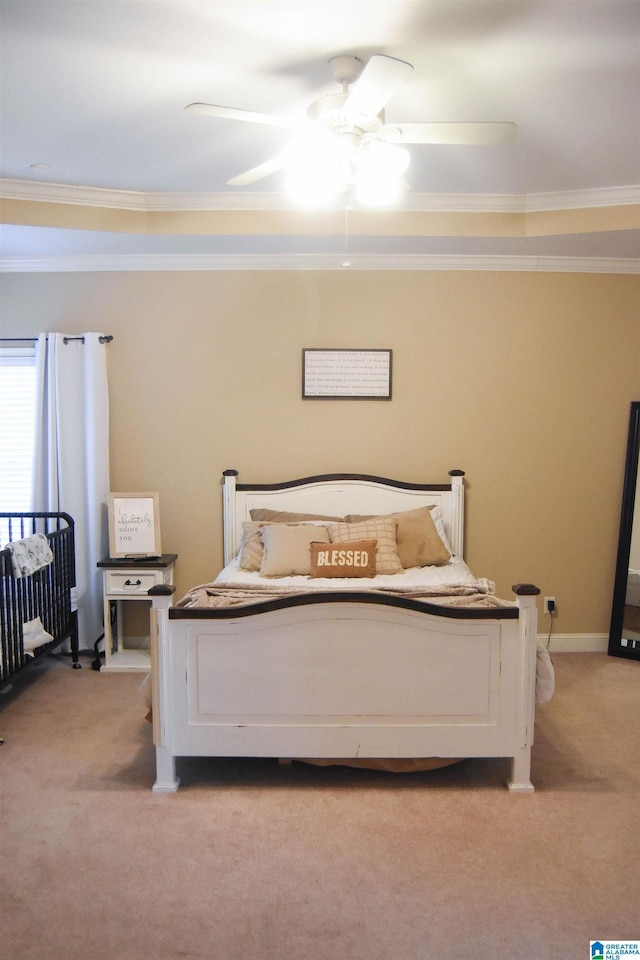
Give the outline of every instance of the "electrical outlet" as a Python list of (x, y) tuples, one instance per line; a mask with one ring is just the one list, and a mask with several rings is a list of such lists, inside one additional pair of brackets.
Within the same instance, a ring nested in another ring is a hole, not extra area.
[(553, 615), (557, 612), (556, 603), (555, 597), (544, 597), (544, 613), (547, 614)]

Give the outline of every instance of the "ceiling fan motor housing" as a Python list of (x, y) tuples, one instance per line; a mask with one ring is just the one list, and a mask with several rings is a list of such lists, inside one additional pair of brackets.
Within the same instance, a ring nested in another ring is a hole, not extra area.
[(370, 116), (348, 107), (349, 87), (360, 76), (364, 65), (362, 59), (352, 55), (338, 55), (329, 60), (329, 65), (334, 80), (342, 86), (342, 93), (324, 95), (311, 104), (307, 111), (307, 119), (335, 133), (374, 133), (385, 123), (383, 111), (377, 116)]
[(347, 93), (326, 95), (313, 102), (307, 110), (307, 119), (336, 132), (341, 132), (349, 130), (359, 130), (367, 133), (376, 131), (384, 124), (384, 111), (375, 117), (368, 117), (361, 113), (357, 113), (345, 107), (348, 97)]
[(351, 55), (339, 55), (329, 59), (329, 64), (332, 74), (333, 79), (338, 83), (342, 85), (348, 85), (354, 82), (360, 74), (363, 68), (363, 62), (359, 57)]

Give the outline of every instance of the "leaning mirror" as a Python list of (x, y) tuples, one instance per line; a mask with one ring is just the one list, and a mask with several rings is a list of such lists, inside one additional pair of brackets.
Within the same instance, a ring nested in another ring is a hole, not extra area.
[(640, 402), (633, 402), (631, 406), (618, 549), (608, 651), (610, 655), (640, 660), (640, 498), (638, 494), (638, 467), (640, 448)]

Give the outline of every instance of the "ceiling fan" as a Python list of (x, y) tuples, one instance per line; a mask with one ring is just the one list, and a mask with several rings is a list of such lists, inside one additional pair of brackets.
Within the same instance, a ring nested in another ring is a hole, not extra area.
[[(309, 165), (318, 155), (318, 137), (339, 146), (339, 162), (344, 166), (347, 157), (349, 169), (354, 169), (354, 158), (361, 167), (381, 163), (404, 169), (409, 161), (409, 154), (397, 146), (404, 144), (501, 145), (514, 140), (516, 124), (507, 122), (427, 122), (385, 123), (384, 106), (413, 71), (413, 66), (405, 61), (385, 55), (373, 55), (366, 64), (357, 56), (341, 55), (330, 59), (329, 64), (334, 80), (343, 87), (340, 93), (324, 95), (310, 104), (305, 119), (256, 112), (206, 103), (192, 103), (185, 107), (187, 111), (224, 119), (236, 120), (290, 129), (298, 134), (298, 145), (302, 142), (311, 143), (310, 148), (303, 152), (303, 164)], [(247, 186), (287, 166), (291, 162), (292, 150), (287, 150), (282, 154), (230, 179), (227, 183), (232, 186)], [(349, 180), (349, 174), (344, 174), (343, 180)]]

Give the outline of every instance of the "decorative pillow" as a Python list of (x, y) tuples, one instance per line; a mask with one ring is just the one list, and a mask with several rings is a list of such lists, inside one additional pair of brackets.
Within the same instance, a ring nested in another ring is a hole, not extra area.
[(261, 532), (264, 546), (264, 554), (259, 573), (265, 577), (282, 577), (294, 575), (309, 575), (311, 559), (310, 546), (312, 542), (330, 543), (328, 528), (310, 524), (290, 525), (278, 523), (264, 525)]
[(264, 524), (259, 522), (245, 521), (242, 526), (243, 528), (243, 534), (239, 552), (239, 568), (246, 571), (259, 571), (262, 563), (264, 552), (261, 530)]
[(452, 556), (453, 555), (453, 551), (450, 545), (444, 525), (441, 509), (439, 505), (434, 505), (433, 507), (429, 507), (437, 531), (443, 543)]
[[(443, 565), (449, 562), (451, 553), (443, 542), (438, 532), (429, 507), (424, 507), (395, 513), (388, 515), (397, 522), (396, 538), (399, 558), (403, 568), (418, 567), (436, 565)], [(348, 519), (350, 522), (361, 521), (367, 518), (350, 515)]]
[(332, 542), (351, 542), (366, 539), (373, 539), (377, 540), (376, 551), (376, 574), (392, 574), (401, 573), (403, 569), (399, 559), (396, 538), (396, 529), (397, 525), (395, 519), (379, 517), (356, 523), (331, 523), (327, 525)]
[(362, 540), (341, 543), (335, 542), (329, 544), (316, 542), (311, 542), (311, 558), (310, 571), (311, 577), (356, 577), (361, 578), (374, 576), (376, 572), (376, 540)]
[(328, 516), (317, 514), (297, 512), (279, 511), (266, 508), (255, 508), (250, 511), (251, 521), (266, 521), (280, 523), (293, 523), (309, 521), (341, 521), (344, 519), (339, 516)]
[[(263, 528), (271, 525), (275, 521), (264, 521), (245, 521), (242, 525), (243, 533), (239, 550), (238, 560), (239, 568), (245, 571), (256, 572), (260, 571), (264, 555), (264, 546), (262, 532)], [(295, 525), (312, 526), (316, 528), (320, 525), (320, 521), (309, 521)]]

